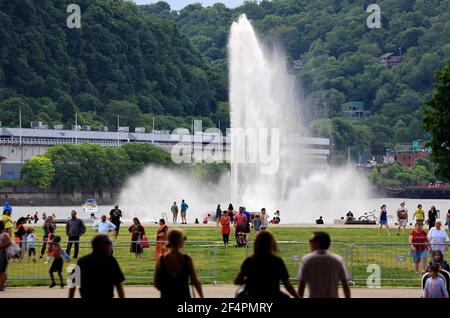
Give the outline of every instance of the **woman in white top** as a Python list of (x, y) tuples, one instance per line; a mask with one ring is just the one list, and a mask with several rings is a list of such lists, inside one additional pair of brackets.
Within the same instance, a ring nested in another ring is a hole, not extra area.
[(261, 230), (266, 230), (268, 226), (269, 222), (269, 217), (266, 212), (266, 210), (267, 209), (263, 208), (261, 210), (261, 216), (260, 214), (261, 220)]
[(449, 238), (444, 228), (442, 228), (442, 221), (438, 218), (435, 223), (435, 227), (431, 228), (428, 234), (428, 238), (431, 244), (431, 250), (434, 251), (440, 250), (443, 254), (448, 250), (448, 246)]

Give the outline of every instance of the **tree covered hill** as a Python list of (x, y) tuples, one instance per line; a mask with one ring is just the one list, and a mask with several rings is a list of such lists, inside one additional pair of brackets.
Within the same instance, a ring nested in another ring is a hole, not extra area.
[[(206, 8), (198, 4), (189, 5), (179, 12), (171, 11), (169, 6), (162, 2), (141, 8), (149, 16), (158, 16), (175, 21), (181, 32), (189, 37), (192, 45), (217, 67), (226, 71), (227, 43), (230, 25), (243, 12), (251, 19), (261, 38), (265, 40), (281, 43), (290, 59), (302, 61), (303, 69), (294, 71), (305, 95), (306, 121), (314, 134), (329, 136), (330, 131), (339, 151), (351, 145), (353, 154), (382, 154), (386, 146), (399, 142), (427, 138), (422, 128), (422, 114), (420, 110), (425, 100), (430, 98), (436, 70), (442, 67), (446, 58), (450, 57), (450, 0), (376, 0), (381, 9), (382, 25), (380, 29), (369, 29), (365, 23), (369, 14), (365, 8), (374, 1), (360, 0), (271, 0), (258, 3), (248, 1), (242, 6), (234, 9), (218, 4)], [(354, 123), (338, 117), (341, 104), (351, 101), (361, 101), (372, 114), (369, 120)], [(390, 68), (379, 63), (380, 56), (389, 52), (399, 55), (401, 50), (403, 60), (399, 65)]]
[(187, 37), (181, 34), (172, 20), (145, 16), (136, 4), (120, 0), (80, 0), (76, 2), (81, 7), (81, 28), (67, 28), (66, 21), (70, 14), (65, 11), (72, 0), (9, 0), (0, 2), (0, 116), (3, 126), (18, 126), (18, 109), (22, 108), (23, 126), (29, 127), (30, 120), (41, 120), (51, 125), (56, 123), (73, 124), (75, 111), (79, 111), (79, 123), (95, 126), (107, 125), (115, 127), (117, 115), (121, 116), (121, 125), (151, 127), (153, 114), (157, 116), (156, 128), (170, 129), (185, 124), (189, 116), (208, 116), (206, 125), (211, 124), (216, 112), (218, 103), (227, 99), (226, 84), (216, 79), (222, 76), (212, 69), (197, 50), (193, 49)]

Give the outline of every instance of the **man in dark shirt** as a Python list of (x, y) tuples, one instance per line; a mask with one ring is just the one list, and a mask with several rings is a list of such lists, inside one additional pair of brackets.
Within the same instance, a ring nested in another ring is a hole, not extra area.
[(68, 220), (66, 224), (66, 233), (68, 237), (68, 242), (66, 250), (66, 253), (70, 256), (72, 244), (74, 244), (75, 248), (74, 255), (74, 259), (78, 259), (80, 237), (86, 232), (86, 228), (82, 220), (77, 218), (77, 213), (74, 209), (71, 213), (71, 219)]
[(115, 231), (114, 232), (114, 237), (116, 240), (119, 233), (121, 221), (120, 219), (122, 216), (122, 212), (119, 208), (118, 204), (115, 204), (114, 208), (110, 211), (110, 220), (116, 227)]
[[(98, 234), (93, 238), (92, 243), (93, 252), (79, 259), (77, 263), (79, 276), (74, 278), (75, 286), (71, 286), (69, 290), (69, 298), (74, 298), (76, 288), (80, 287), (80, 294), (82, 298), (114, 298), (114, 286), (116, 287), (119, 299), (125, 297), (122, 283), (125, 278), (115, 258), (111, 255), (112, 251), (112, 243), (108, 236), (103, 234)], [(77, 273), (76, 269), (73, 273)]]

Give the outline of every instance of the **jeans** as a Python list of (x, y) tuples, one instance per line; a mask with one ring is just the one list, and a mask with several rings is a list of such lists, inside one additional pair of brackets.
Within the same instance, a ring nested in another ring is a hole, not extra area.
[(79, 246), (79, 241), (80, 237), (78, 236), (69, 236), (68, 240), (69, 240), (66, 251), (66, 252), (70, 257), (70, 253), (71, 249), (73, 243), (74, 245), (74, 249), (75, 249), (73, 258), (75, 259), (78, 258)]

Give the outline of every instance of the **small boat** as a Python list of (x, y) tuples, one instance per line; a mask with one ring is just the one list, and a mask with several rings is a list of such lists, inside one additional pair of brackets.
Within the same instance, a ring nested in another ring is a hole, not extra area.
[(86, 199), (82, 207), (82, 211), (86, 214), (87, 214), (87, 217), (91, 217), (89, 216), (93, 213), (94, 215), (98, 213), (99, 212), (99, 208), (94, 198), (89, 198), (87, 199)]

